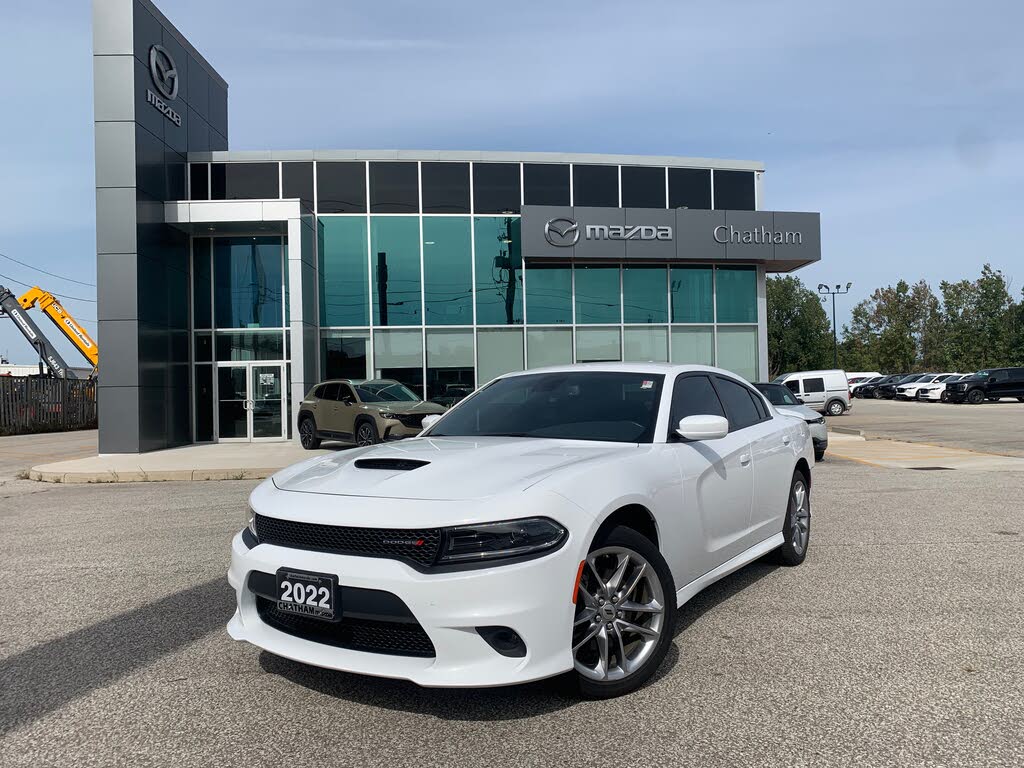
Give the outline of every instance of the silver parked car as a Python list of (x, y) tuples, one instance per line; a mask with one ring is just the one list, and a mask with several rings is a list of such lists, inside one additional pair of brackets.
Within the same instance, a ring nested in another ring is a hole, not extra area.
[(755, 383), (754, 385), (780, 413), (797, 417), (803, 420), (807, 423), (812, 438), (816, 461), (821, 461), (826, 451), (828, 443), (828, 436), (825, 418), (821, 414), (798, 401), (788, 387), (780, 384), (768, 383)]

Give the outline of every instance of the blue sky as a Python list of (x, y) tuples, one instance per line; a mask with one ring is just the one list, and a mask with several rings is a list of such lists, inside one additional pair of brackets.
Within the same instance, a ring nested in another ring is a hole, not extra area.
[[(823, 262), (797, 273), (808, 285), (853, 281), (852, 294), (839, 302), (841, 318), (875, 287), (903, 279), (932, 281), (976, 276), (986, 260), (1009, 275), (1018, 298), (1024, 279), (1018, 220), (1024, 193), (1024, 47), (1019, 42), (1024, 6), (1017, 2), (634, 2), (521, 2), (499, 6), (478, 2), (360, 2), (163, 0), (158, 5), (230, 83), (230, 142), (232, 149), (341, 148), (489, 149), (659, 154), (763, 160), (767, 208), (822, 211)], [(0, 11), (0, 169), (0, 253), (83, 281), (95, 282), (90, 2), (46, 3), (6, 3)], [(89, 299), (95, 289), (49, 278), (0, 258), (0, 282), (16, 289), (10, 278)], [(0, 350), (16, 362), (32, 359), (26, 343), (4, 319), (0, 325)], [(67, 306), (82, 319), (95, 320), (95, 304), (68, 299)]]

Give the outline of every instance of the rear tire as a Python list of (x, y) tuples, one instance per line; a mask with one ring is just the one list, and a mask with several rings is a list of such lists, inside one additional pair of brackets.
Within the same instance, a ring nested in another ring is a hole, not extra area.
[(300, 442), (303, 448), (307, 450), (314, 450), (320, 447), (321, 441), (316, 435), (316, 426), (313, 417), (303, 417), (299, 423), (299, 430)]
[(799, 468), (794, 472), (783, 530), (785, 541), (774, 553), (775, 559), (779, 564), (790, 567), (800, 565), (805, 559), (810, 540), (811, 526), (810, 487), (808, 480)]
[(671, 571), (657, 547), (647, 538), (631, 528), (617, 526), (595, 540), (588, 555), (577, 593), (577, 606), (571, 639), (577, 685), (581, 694), (587, 698), (607, 699), (633, 692), (646, 683), (661, 665), (671, 644), (676, 618), (676, 593)]
[(840, 400), (836, 399), (829, 402), (826, 409), (829, 416), (840, 416), (845, 412), (846, 408), (844, 403)]
[(974, 389), (967, 393), (966, 401), (970, 404), (976, 405), (982, 403), (985, 398), (983, 392), (979, 389)]

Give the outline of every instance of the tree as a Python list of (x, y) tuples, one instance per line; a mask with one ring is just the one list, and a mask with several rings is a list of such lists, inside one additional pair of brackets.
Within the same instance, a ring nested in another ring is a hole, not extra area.
[(774, 378), (783, 372), (826, 368), (831, 365), (832, 334), (829, 320), (817, 294), (805, 286), (799, 278), (791, 276), (768, 277), (766, 289), (769, 378)]

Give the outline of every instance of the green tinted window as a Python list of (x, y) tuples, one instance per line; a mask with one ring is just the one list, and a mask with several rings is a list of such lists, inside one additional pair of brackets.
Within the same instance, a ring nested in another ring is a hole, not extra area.
[(283, 326), (283, 273), (281, 239), (277, 237), (214, 238), (214, 298), (216, 326), (220, 328), (279, 328)]
[(749, 381), (757, 381), (758, 363), (757, 327), (718, 327), (717, 332), (717, 366), (733, 372), (745, 378)]
[(370, 232), (373, 288), (372, 297), (374, 324), (384, 326), (418, 325), (422, 323), (419, 219), (414, 216), (388, 216), (384, 217), (371, 217)]
[(369, 308), (367, 269), (367, 222), (365, 217), (324, 217), (319, 219), (319, 269), (321, 326), (368, 326)]
[(193, 243), (193, 328), (211, 328), (211, 270), (210, 253), (211, 241), (207, 238), (194, 238)]
[(620, 296), (620, 271), (618, 266), (576, 266), (575, 271), (576, 320), (578, 324), (621, 323)]
[(623, 360), (638, 362), (668, 362), (668, 332), (666, 327), (656, 327), (628, 327), (624, 329), (623, 348)]
[(717, 267), (716, 272), (716, 294), (717, 320), (721, 323), (757, 323), (757, 273), (755, 267)]
[(679, 364), (694, 364), (715, 365), (714, 348), (714, 333), (712, 327), (691, 326), (693, 327), (676, 327), (671, 329), (671, 362)]
[(474, 224), (477, 318), (477, 325), (509, 325), (523, 323), (522, 273), (523, 265), (521, 253), (520, 222), (519, 217), (476, 217)]
[(623, 310), (625, 323), (665, 323), (668, 317), (667, 300), (666, 266), (625, 266), (623, 270)]
[(425, 314), (427, 325), (471, 325), (473, 321), (472, 306), (472, 278), (470, 221), (468, 217), (423, 217), (423, 230)]
[(619, 328), (577, 328), (576, 333), (576, 362), (604, 362), (621, 360), (621, 345)]
[(567, 324), (572, 322), (572, 276), (571, 267), (564, 265), (532, 265), (527, 269), (526, 284), (526, 315), (528, 324)]
[(670, 279), (671, 321), (675, 323), (713, 323), (713, 272), (711, 267), (699, 267), (683, 266), (670, 268)]

